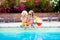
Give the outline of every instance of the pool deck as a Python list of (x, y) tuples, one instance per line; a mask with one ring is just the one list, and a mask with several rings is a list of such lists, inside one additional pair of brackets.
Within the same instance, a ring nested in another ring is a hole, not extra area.
[(19, 23), (0, 23), (0, 32), (60, 32), (60, 22), (43, 22), (42, 26), (38, 27), (36, 25), (36, 28), (31, 27), (33, 28), (28, 28), (28, 26), (25, 30), (25, 27), (20, 27), (21, 23), (22, 22), (17, 22)]
[[(16, 22), (12, 23), (0, 23), (0, 27), (20, 27), (22, 23), (20, 22)], [(44, 27), (60, 27), (60, 22), (43, 22), (41, 26)]]

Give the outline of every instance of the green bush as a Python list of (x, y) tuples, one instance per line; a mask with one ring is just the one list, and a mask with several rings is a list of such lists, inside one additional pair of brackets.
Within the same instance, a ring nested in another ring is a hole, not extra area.
[[(34, 10), (34, 12), (57, 12), (60, 11), (60, 0), (58, 1), (57, 0), (54, 0), (53, 2), (51, 2), (52, 0), (42, 0), (40, 1), (40, 0), (36, 0), (37, 2), (35, 2), (34, 0), (30, 0), (26, 2), (23, 2), (23, 4), (26, 6), (24, 8), (25, 10), (29, 11), (29, 10)], [(13, 7), (15, 6), (18, 8), (21, 6), (19, 3), (20, 2), (20, 0), (14, 0), (14, 1), (9, 0), (5, 2), (4, 4), (2, 4), (2, 6), (3, 8), (7, 8), (12, 6)], [(21, 10), (21, 9), (18, 9), (18, 10)], [(56, 2), (58, 2), (56, 3)], [(12, 3), (13, 2), (13, 3)], [(23, 8), (22, 9), (23, 9)], [(18, 11), (17, 12), (18, 12)]]

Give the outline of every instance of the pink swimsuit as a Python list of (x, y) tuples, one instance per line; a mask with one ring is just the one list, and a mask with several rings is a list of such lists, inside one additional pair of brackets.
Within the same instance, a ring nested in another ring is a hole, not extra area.
[(34, 20), (34, 18), (30, 18), (29, 21), (30, 19), (30, 24), (33, 24)]

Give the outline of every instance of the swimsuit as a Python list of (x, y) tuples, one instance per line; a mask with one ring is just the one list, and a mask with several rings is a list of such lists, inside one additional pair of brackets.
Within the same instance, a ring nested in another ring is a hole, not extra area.
[(30, 18), (29, 20), (31, 21), (29, 21), (31, 26), (33, 26), (34, 18)]

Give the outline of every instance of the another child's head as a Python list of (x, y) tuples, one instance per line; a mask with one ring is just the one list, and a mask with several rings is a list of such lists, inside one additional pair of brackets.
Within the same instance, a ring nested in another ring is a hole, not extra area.
[(32, 18), (34, 15), (34, 14), (33, 10), (31, 10), (30, 9), (29, 14)]

